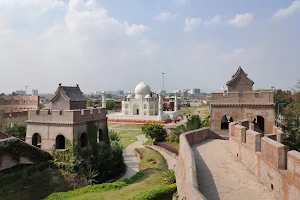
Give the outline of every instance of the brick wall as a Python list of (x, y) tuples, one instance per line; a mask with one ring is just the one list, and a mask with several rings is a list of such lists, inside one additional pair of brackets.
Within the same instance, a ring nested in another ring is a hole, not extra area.
[(196, 144), (203, 141), (207, 139), (223, 139), (215, 133), (210, 130), (211, 129), (203, 128), (197, 130), (191, 131), (180, 135), (180, 148), (178, 157), (175, 171), (176, 175), (176, 180), (177, 188), (179, 199), (194, 200), (207, 200), (204, 196), (198, 189), (198, 183), (197, 178), (195, 161), (194, 154), (191, 148), (191, 145)]
[(0, 108), (1, 108), (8, 111), (15, 110), (20, 110), (18, 111), (24, 110), (39, 109), (40, 96), (0, 96)]
[(288, 151), (288, 147), (266, 136), (264, 137), (259, 133), (252, 130), (246, 130), (240, 125), (236, 125), (236, 123), (230, 123), (229, 128), (229, 136), (230, 149), (235, 156), (246, 166), (247, 166), (252, 173), (259, 177), (260, 181), (266, 185), (268, 189), (272, 192), (277, 199), (283, 199), (285, 200), (290, 199), (296, 200), (300, 199), (300, 152), (294, 151)]

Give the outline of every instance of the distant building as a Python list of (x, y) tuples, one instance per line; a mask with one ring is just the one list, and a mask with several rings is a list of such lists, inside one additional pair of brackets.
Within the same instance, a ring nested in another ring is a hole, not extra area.
[(0, 96), (0, 108), (4, 109), (6, 111), (4, 112), (18, 111), (31, 110), (35, 109), (39, 109), (40, 101), (39, 96)]
[(21, 96), (25, 96), (26, 95), (26, 91), (22, 90), (18, 90), (14, 93), (17, 95)]
[(38, 96), (38, 90), (37, 89), (33, 89), (32, 92), (32, 96)]
[(190, 90), (190, 94), (200, 94), (200, 89), (196, 88), (194, 88)]

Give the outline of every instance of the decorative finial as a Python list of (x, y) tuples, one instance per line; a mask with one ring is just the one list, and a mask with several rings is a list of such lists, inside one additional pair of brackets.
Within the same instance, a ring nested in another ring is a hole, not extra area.
[(77, 87), (80, 87), (78, 86), (80, 85), (76, 84)]
[(63, 83), (59, 83), (59, 86), (63, 85), (61, 84)]

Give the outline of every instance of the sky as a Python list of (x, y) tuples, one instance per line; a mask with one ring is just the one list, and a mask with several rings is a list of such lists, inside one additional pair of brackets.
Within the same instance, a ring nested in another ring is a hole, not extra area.
[(272, 85), (276, 88), (288, 89), (296, 84), (300, 78), (300, 0), (142, 0), (4, 0), (0, 0), (0, 92), (8, 93), (28, 87), (28, 93), (33, 89), (37, 89), (41, 92), (55, 92), (59, 83), (66, 85), (74, 85), (78, 84), (84, 93), (106, 90), (115, 90), (134, 91), (134, 87), (141, 81), (145, 81), (154, 92), (162, 88), (163, 83), (162, 72), (164, 72), (164, 83), (166, 91), (171, 91), (188, 88), (200, 88), (204, 91), (211, 92), (225, 86), (240, 65), (255, 83), (253, 87), (269, 89)]

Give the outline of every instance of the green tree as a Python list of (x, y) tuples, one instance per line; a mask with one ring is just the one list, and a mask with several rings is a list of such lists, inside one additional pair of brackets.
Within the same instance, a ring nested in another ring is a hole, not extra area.
[(202, 127), (201, 118), (200, 119), (199, 115), (193, 115), (189, 118), (188, 119), (188, 120), (185, 125), (186, 127), (186, 131), (189, 131), (198, 129)]
[(17, 123), (12, 126), (14, 127), (7, 126), (5, 126), (1, 129), (10, 136), (12, 136), (20, 139), (24, 141), (25, 140), (26, 132), (26, 123), (23, 123), (19, 122), (21, 123)]
[(278, 106), (280, 103), (279, 109), (279, 113), (283, 113), (284, 109), (291, 103), (292, 103), (292, 99), (293, 100), (291, 91), (287, 91), (281, 90), (280, 89), (276, 91), (275, 90), (274, 95), (275, 108), (276, 118), (278, 115)]
[(116, 106), (116, 105), (115, 101), (111, 100), (107, 100), (106, 102), (106, 106), (107, 110), (113, 110)]
[(88, 99), (87, 102), (87, 107), (93, 107), (94, 105), (92, 100), (90, 99)]
[(295, 150), (300, 151), (300, 92), (295, 93), (295, 98), (293, 102), (286, 107), (283, 113), (284, 121), (282, 125), (282, 129), (285, 135), (284, 138), (284, 144), (290, 147), (291, 150)]
[(146, 135), (146, 136), (150, 136), (154, 141), (158, 142), (165, 141), (166, 133), (164, 129), (163, 130), (163, 125), (159, 124), (155, 124), (147, 123), (142, 126), (142, 133)]
[(120, 138), (120, 134), (113, 130), (109, 130), (108, 133), (109, 137), (111, 141), (120, 141), (121, 137)]

